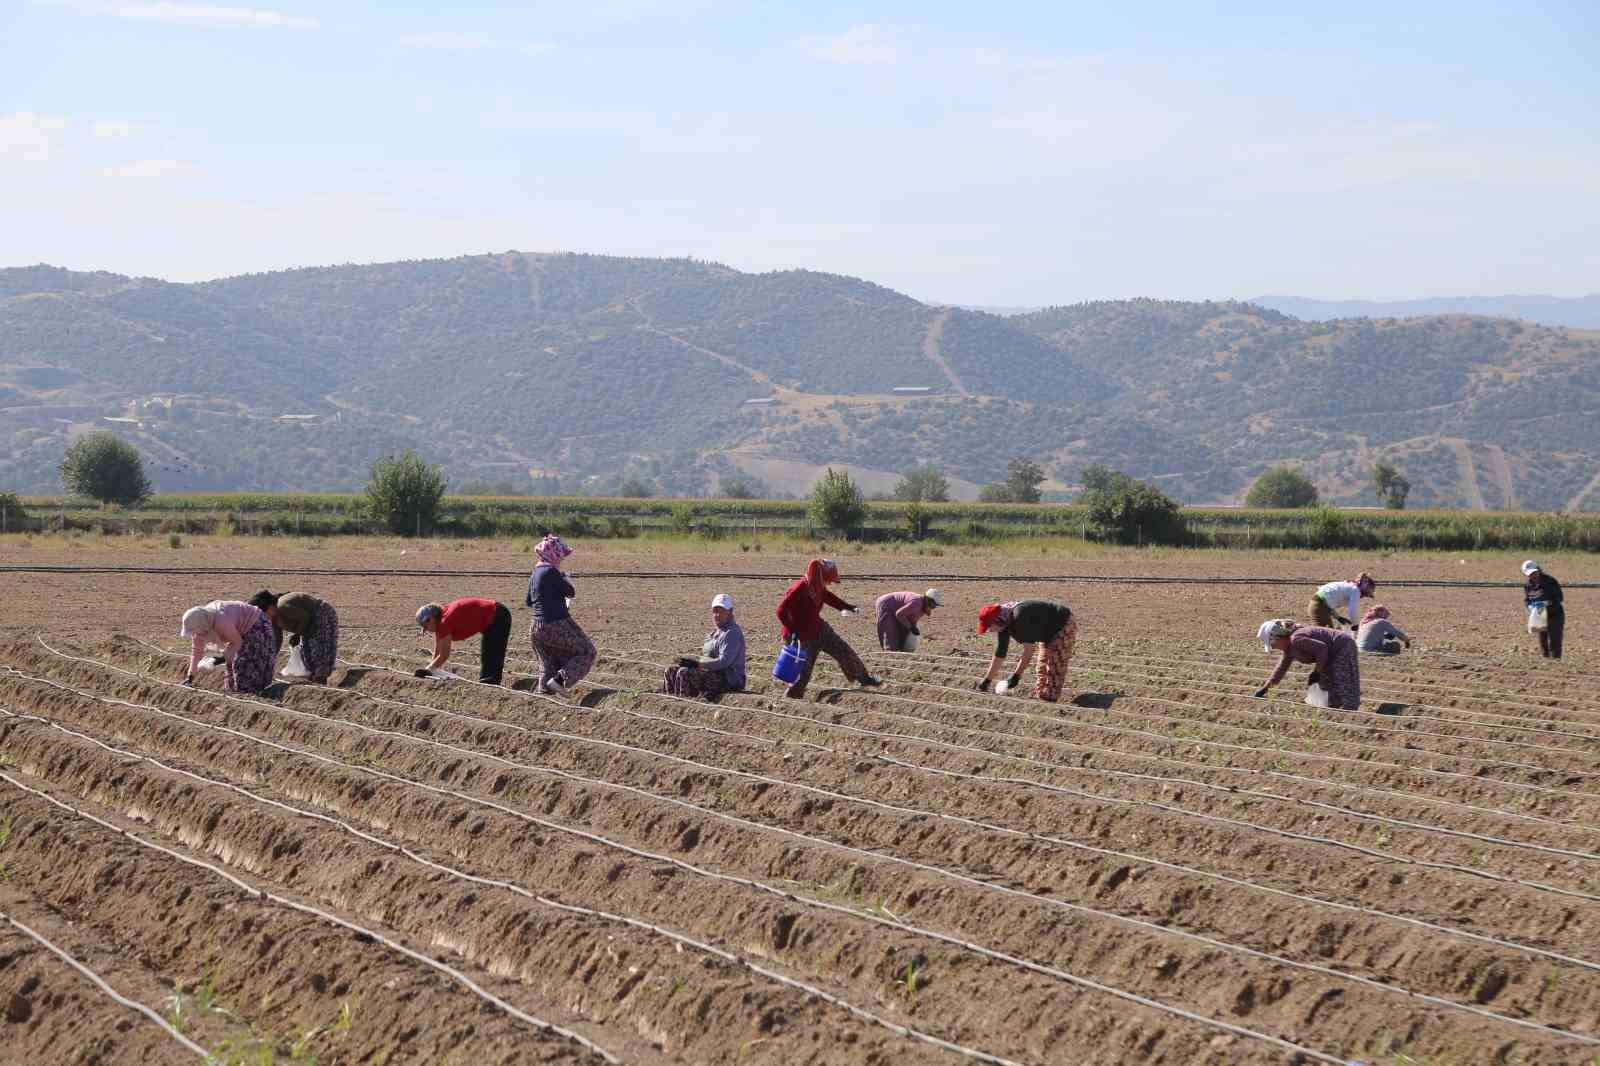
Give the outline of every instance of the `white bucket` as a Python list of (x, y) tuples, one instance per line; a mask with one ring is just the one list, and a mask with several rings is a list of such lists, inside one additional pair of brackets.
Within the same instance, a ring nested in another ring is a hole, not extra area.
[(287, 664), (281, 672), (281, 676), (289, 678), (305, 678), (310, 676), (310, 672), (305, 663), (302, 651), (304, 645), (302, 643), (291, 647), (290, 653)]
[(915, 651), (919, 644), (920, 638), (918, 634), (913, 632), (908, 632), (904, 638), (902, 650), (906, 652), (911, 652)]

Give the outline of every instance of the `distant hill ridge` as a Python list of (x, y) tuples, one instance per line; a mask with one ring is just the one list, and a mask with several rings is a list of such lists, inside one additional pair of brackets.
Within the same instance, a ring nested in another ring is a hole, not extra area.
[(1600, 335), (1477, 316), (1313, 322), (1244, 302), (1102, 301), (1004, 316), (926, 303), (860, 279), (796, 269), (752, 275), (709, 261), (509, 252), (451, 259), (305, 268), (188, 285), (39, 266), (0, 270), (0, 488), (48, 491), (70, 434), (112, 424), (145, 451), (160, 489), (349, 489), (363, 484), (372, 457), (410, 446), (445, 466), (450, 479), (600, 491), (628, 474), (675, 493), (708, 492), (737, 471), (800, 492), (823, 464), (847, 465), (875, 489), (914, 463), (936, 463), (967, 493), (1002, 476), (1008, 456), (1034, 455), (1066, 489), (1086, 463), (1110, 463), (1191, 502), (1236, 502), (1254, 476), (1274, 462), (1300, 463), (1333, 499), (1371, 504), (1370, 465), (1389, 457), (1413, 480), (1416, 505), (1600, 509)]
[(1256, 298), (1250, 302), (1306, 320), (1321, 321), (1340, 318), (1395, 318), (1445, 314), (1469, 314), (1512, 318), (1545, 325), (1600, 330), (1600, 293), (1586, 296), (1567, 298), (1544, 295), (1512, 295), (1481, 297), (1440, 297), (1403, 301), (1325, 300), (1287, 295), (1269, 295)]

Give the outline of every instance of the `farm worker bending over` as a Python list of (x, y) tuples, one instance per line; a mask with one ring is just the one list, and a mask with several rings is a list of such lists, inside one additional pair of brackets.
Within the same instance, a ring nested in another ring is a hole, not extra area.
[(854, 607), (827, 590), (826, 586), (841, 581), (836, 564), (830, 560), (813, 558), (808, 565), (804, 576), (790, 585), (775, 612), (781, 623), (781, 637), (787, 643), (800, 645), (805, 654), (805, 661), (798, 679), (786, 689), (786, 697), (803, 698), (819, 654), (824, 653), (835, 659), (847, 679), (865, 687), (879, 686), (882, 682), (870, 674), (857, 654), (821, 617), (821, 608), (825, 605), (834, 607), (844, 613), (855, 613)]
[(453, 642), (483, 634), (479, 680), (484, 683), (497, 685), (501, 682), (512, 617), (509, 608), (496, 601), (482, 598), (464, 597), (445, 604), (429, 603), (418, 609), (416, 619), (421, 629), (435, 635), (435, 650), (428, 667), (417, 671), (415, 676), (424, 677), (431, 671), (440, 669), (449, 659)]
[(1282, 657), (1266, 683), (1252, 695), (1264, 699), (1269, 689), (1281, 681), (1294, 661), (1315, 665), (1315, 677), (1330, 693), (1330, 707), (1354, 711), (1360, 708), (1360, 687), (1358, 653), (1355, 639), (1348, 633), (1327, 627), (1303, 626), (1290, 619), (1277, 619), (1264, 622), (1257, 631), (1265, 651), (1279, 651)]
[(1359, 599), (1375, 595), (1375, 581), (1364, 571), (1354, 581), (1335, 581), (1321, 586), (1311, 599), (1309, 609), (1314, 625), (1321, 627), (1332, 627), (1336, 619), (1341, 625), (1354, 626), (1359, 610)]
[(575, 590), (561, 570), (561, 562), (573, 552), (558, 536), (548, 533), (534, 550), (538, 563), (530, 574), (526, 604), (532, 607), (534, 614), (530, 629), (530, 640), (543, 665), (538, 686), (545, 692), (561, 695), (568, 693), (591, 671), (596, 658), (596, 647), (570, 615), (568, 600), (575, 596)]
[(1410, 637), (1390, 622), (1390, 612), (1384, 605), (1378, 604), (1370, 608), (1361, 618), (1356, 640), (1360, 651), (1388, 654), (1398, 654), (1402, 646), (1410, 648)]
[(988, 604), (979, 609), (977, 632), (981, 635), (992, 629), (998, 630), (996, 650), (986, 675), (976, 686), (978, 691), (987, 691), (1005, 665), (1010, 640), (1014, 638), (1023, 644), (1023, 651), (1015, 671), (995, 691), (1006, 692), (1020, 684), (1023, 673), (1033, 659), (1036, 645), (1044, 644), (1034, 686), (1034, 697), (1050, 702), (1056, 702), (1065, 684), (1078, 628), (1072, 612), (1066, 605), (1046, 600), (1024, 600)]
[(741, 628), (735, 620), (732, 597), (724, 593), (714, 597), (711, 602), (711, 614), (714, 627), (703, 643), (700, 657), (687, 656), (679, 658), (676, 664), (665, 669), (663, 686), (666, 693), (679, 696), (715, 698), (725, 692), (743, 690), (746, 682), (746, 642)]
[(184, 682), (190, 686), (208, 643), (222, 647), (225, 667), (225, 691), (251, 693), (261, 692), (271, 683), (276, 650), (272, 624), (261, 610), (245, 602), (216, 600), (205, 605), (190, 608), (182, 617), (180, 635), (192, 639), (192, 651)]
[(1563, 592), (1558, 581), (1543, 571), (1535, 560), (1529, 559), (1522, 564), (1522, 572), (1526, 579), (1524, 591), (1526, 605), (1531, 612), (1535, 607), (1542, 605), (1546, 612), (1546, 629), (1534, 630), (1542, 657), (1561, 659), (1564, 624)]
[(326, 683), (335, 666), (338, 634), (338, 623), (336, 611), (331, 604), (309, 593), (274, 594), (263, 588), (248, 602), (264, 611), (274, 627), (290, 634), (289, 641), (291, 648), (299, 647), (310, 680), (321, 685)]
[[(926, 593), (910, 591), (888, 593), (875, 600), (878, 635), (881, 649), (892, 652), (909, 651), (907, 636), (920, 637), (918, 622), (936, 608), (943, 605), (943, 592), (938, 589), (928, 589)], [(913, 648), (916, 642), (910, 641)]]

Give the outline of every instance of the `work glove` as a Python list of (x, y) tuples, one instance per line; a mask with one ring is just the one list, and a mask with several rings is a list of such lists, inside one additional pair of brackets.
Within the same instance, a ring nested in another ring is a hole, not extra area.
[(291, 648), (298, 647), (301, 641), (301, 634), (291, 634), (288, 643)]
[(414, 671), (413, 676), (419, 678), (428, 678), (430, 674), (429, 670), (425, 668), (419, 668)]
[(678, 666), (689, 668), (694, 668), (699, 666), (699, 660), (693, 657), (684, 656), (677, 659)]
[(1268, 686), (1262, 686), (1252, 694), (1253, 698), (1266, 699), (1268, 692)]
[(914, 635), (920, 636), (920, 630), (915, 626), (910, 626), (909, 632)]
[(1320, 675), (1318, 671), (1312, 670), (1308, 676), (1307, 682), (1308, 686), (1312, 685), (1316, 685), (1320, 683)]
[(191, 673), (187, 673), (182, 683), (183, 686), (188, 687), (193, 687), (194, 675)]
[(975, 689), (980, 692), (988, 692), (991, 684), (990, 680), (986, 677), (978, 682)]
[(1023, 676), (1020, 670), (1013, 673), (1007, 680), (1007, 690), (1016, 688), (1021, 682)]
[(1337, 621), (1342, 625), (1354, 628), (1355, 624), (1349, 619), (1342, 616), (1335, 616)]

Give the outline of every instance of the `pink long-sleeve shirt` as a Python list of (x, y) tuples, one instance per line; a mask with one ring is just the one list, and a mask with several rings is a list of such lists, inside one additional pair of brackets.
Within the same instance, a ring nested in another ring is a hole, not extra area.
[(241, 648), (243, 636), (257, 623), (261, 616), (260, 609), (241, 601), (219, 601), (208, 602), (205, 607), (213, 616), (213, 626), (209, 633), (193, 635), (189, 674), (194, 674), (209, 642), (223, 647), (228, 677), (232, 678), (236, 658)]
[(924, 615), (924, 594), (912, 591), (887, 593), (876, 600), (879, 614), (890, 613), (903, 625), (909, 628), (916, 625)]

